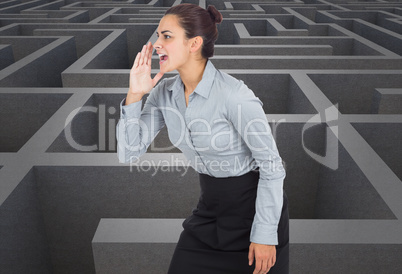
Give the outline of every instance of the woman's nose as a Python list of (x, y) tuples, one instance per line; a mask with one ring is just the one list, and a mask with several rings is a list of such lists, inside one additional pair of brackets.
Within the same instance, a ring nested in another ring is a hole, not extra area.
[(159, 37), (156, 42), (154, 44), (154, 48), (157, 49), (161, 49), (162, 47), (162, 46), (159, 42)]

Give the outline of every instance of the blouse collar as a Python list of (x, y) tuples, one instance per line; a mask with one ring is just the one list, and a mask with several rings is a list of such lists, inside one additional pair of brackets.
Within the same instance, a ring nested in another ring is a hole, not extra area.
[[(204, 70), (203, 75), (201, 80), (194, 91), (195, 92), (205, 98), (208, 98), (210, 93), (213, 82), (217, 71), (216, 69), (210, 60), (208, 60), (206, 66)], [(180, 94), (179, 93), (183, 88), (183, 84), (179, 74), (178, 76), (177, 74), (175, 81), (166, 88), (171, 91), (175, 94), (175, 96)]]

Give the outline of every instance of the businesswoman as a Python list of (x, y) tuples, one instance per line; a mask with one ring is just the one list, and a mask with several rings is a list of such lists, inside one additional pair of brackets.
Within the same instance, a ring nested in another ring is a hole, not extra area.
[[(197, 205), (183, 223), (183, 229), (170, 263), (168, 274), (202, 274), (289, 273), (289, 231), (287, 201), (283, 188), (285, 174), (279, 154), (259, 98), (241, 81), (215, 68), (209, 58), (213, 56), (215, 42), (218, 36), (217, 26), (222, 20), (222, 14), (211, 5), (206, 10), (194, 4), (180, 4), (167, 10), (157, 29), (158, 40), (153, 44), (147, 43), (137, 55), (130, 73), (130, 80), (128, 93), (121, 103), (121, 116), (117, 126), (118, 154), (120, 162), (129, 162), (145, 153), (148, 147), (161, 129), (166, 125), (170, 141), (184, 153), (190, 164), (199, 174), (201, 194)], [(158, 54), (160, 70), (152, 80), (151, 74), (151, 57), (154, 48)], [(177, 70), (179, 74), (174, 77), (165, 78), (157, 85), (164, 73)], [(142, 97), (148, 93), (148, 97), (142, 110)]]

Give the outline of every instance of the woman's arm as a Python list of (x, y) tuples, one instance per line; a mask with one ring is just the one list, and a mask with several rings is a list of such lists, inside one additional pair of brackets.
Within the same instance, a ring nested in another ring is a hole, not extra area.
[(257, 191), (256, 206), (256, 211), (252, 226), (250, 237), (250, 241), (259, 244), (274, 245), (278, 244), (277, 230), (283, 202), (283, 183), (285, 176), (285, 171), (282, 165), (282, 160), (278, 152), (277, 147), (260, 100), (254, 94), (242, 81), (239, 81), (239, 85), (227, 101), (227, 105), (229, 115), (229, 119), (249, 148), (259, 168), (260, 174)]
[(227, 101), (227, 106), (230, 120), (249, 148), (259, 168), (260, 176), (258, 184), (255, 210), (256, 210), (250, 234), (250, 242), (248, 258), (251, 266), (255, 257), (255, 269), (253, 273), (267, 273), (276, 261), (276, 251), (275, 247), (278, 243), (278, 238), (277, 231), (283, 203), (283, 181), (285, 177), (285, 172), (277, 148), (264, 112), (262, 107), (262, 103), (246, 85), (241, 81), (239, 81), (239, 86), (235, 88), (232, 96)]
[(117, 147), (117, 152), (120, 163), (128, 163), (137, 160), (140, 156), (144, 154), (151, 143), (160, 130), (165, 126), (165, 124), (162, 113), (157, 106), (155, 99), (155, 95), (158, 91), (158, 87), (151, 91), (145, 103), (143, 110), (141, 111), (142, 100), (132, 103), (128, 105), (124, 105), (126, 98), (121, 102), (120, 114), (120, 118), (118, 123), (116, 132), (118, 144)]
[[(158, 91), (164, 85), (158, 85), (155, 89), (154, 87), (164, 74), (160, 72), (152, 79), (151, 76), (151, 68), (152, 46), (150, 42), (142, 47), (142, 51), (138, 53), (134, 61), (133, 67), (130, 71), (130, 81), (129, 90), (125, 99), (121, 102), (120, 109), (120, 119), (117, 125), (116, 134), (118, 144), (117, 151), (118, 157), (120, 162), (127, 163), (134, 159), (136, 159), (146, 152), (146, 150), (160, 130), (165, 125), (162, 114), (157, 106), (156, 98)], [(141, 113), (142, 98), (146, 93), (150, 93), (144, 106), (144, 108)]]

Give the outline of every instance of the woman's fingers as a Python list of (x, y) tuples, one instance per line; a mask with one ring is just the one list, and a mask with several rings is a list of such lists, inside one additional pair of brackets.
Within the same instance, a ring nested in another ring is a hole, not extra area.
[(134, 64), (133, 63), (132, 69), (134, 69), (138, 67), (140, 56), (140, 52), (138, 52), (135, 59)]
[(139, 64), (140, 66), (144, 64), (144, 58), (146, 49), (146, 45), (144, 45), (141, 52), (141, 56)]
[(262, 271), (263, 273), (267, 273), (271, 267), (273, 265), (270, 265), (269, 260), (264, 260), (262, 264)]
[(139, 67), (140, 66), (145, 65), (149, 65), (150, 67), (151, 63), (153, 47), (151, 42), (149, 42), (145, 45), (143, 45), (143, 47), (141, 51), (137, 53), (137, 54), (132, 67), (134, 69)]
[(148, 61), (147, 65), (151, 66), (152, 59), (153, 47), (152, 43), (150, 41), (148, 44), (149, 51), (148, 54)]
[(255, 265), (255, 269), (253, 273), (254, 274), (260, 274), (262, 267), (262, 260), (256, 258)]
[(151, 65), (152, 51), (152, 46), (151, 42), (148, 42), (146, 45), (146, 50), (144, 58), (144, 65), (148, 65), (149, 66)]
[(254, 256), (254, 250), (253, 245), (250, 245), (248, 256), (249, 264), (251, 266), (253, 262)]
[(146, 49), (144, 59), (144, 65), (149, 65), (150, 55), (149, 57), (150, 47), (149, 43), (150, 45), (149, 41), (146, 45)]
[(162, 72), (158, 72), (152, 80), (152, 85), (155, 86), (157, 82), (161, 79), (164, 73)]

